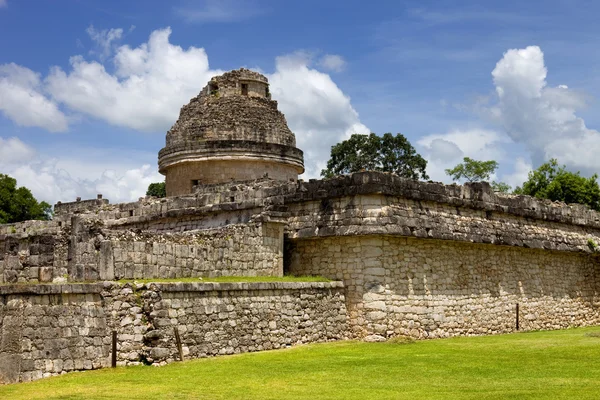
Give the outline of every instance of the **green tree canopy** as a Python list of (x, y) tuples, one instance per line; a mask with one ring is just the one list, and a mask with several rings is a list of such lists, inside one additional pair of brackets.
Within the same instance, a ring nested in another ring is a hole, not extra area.
[(381, 137), (372, 132), (370, 135), (354, 134), (348, 139), (332, 146), (330, 159), (327, 163), (327, 168), (321, 171), (321, 176), (328, 177), (362, 171), (363, 170), (391, 172), (403, 177), (413, 179), (430, 179), (426, 173), (427, 161), (420, 155), (416, 151), (407, 139), (401, 134), (393, 135), (387, 132)]
[[(457, 164), (454, 168), (445, 170), (445, 173), (450, 176), (455, 181), (465, 180), (469, 182), (489, 181), (490, 177), (498, 167), (498, 163), (494, 160), (484, 161), (475, 160), (465, 156), (462, 163)], [(498, 182), (494, 181), (490, 184), (495, 192), (507, 193), (512, 189), (509, 185), (503, 182)]]
[(515, 189), (515, 194), (523, 194), (533, 196), (537, 198), (546, 199), (568, 203), (575, 203), (586, 204), (595, 210), (600, 211), (600, 188), (598, 182), (598, 175), (595, 174), (589, 178), (582, 177), (579, 172), (575, 173), (567, 171), (565, 166), (559, 166), (557, 159), (552, 159), (548, 162), (543, 164), (537, 169), (529, 173), (528, 179), (522, 186)]
[(470, 182), (489, 181), (490, 177), (498, 167), (498, 163), (492, 160), (488, 161), (480, 161), (472, 159), (468, 157), (464, 157), (462, 163), (460, 163), (451, 169), (446, 169), (445, 172), (447, 175), (451, 176), (454, 181), (458, 181), (464, 179)]
[(28, 220), (48, 220), (51, 216), (51, 206), (47, 203), (43, 201), (39, 202), (35, 199), (29, 189), (22, 187), (17, 187), (17, 180), (5, 174), (0, 174), (0, 223), (13, 223)]
[(148, 187), (146, 194), (148, 196), (152, 196), (162, 198), (166, 197), (166, 189), (165, 182), (159, 182), (155, 183), (151, 183)]

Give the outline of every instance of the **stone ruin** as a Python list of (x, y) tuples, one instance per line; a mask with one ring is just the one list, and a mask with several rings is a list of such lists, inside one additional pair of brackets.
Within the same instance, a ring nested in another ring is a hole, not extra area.
[[(119, 366), (142, 363), (160, 365), (174, 360), (281, 348), (297, 344), (353, 338), (383, 340), (400, 335), (423, 338), (504, 333), (519, 330), (555, 329), (600, 324), (600, 258), (593, 243), (600, 243), (600, 214), (584, 206), (553, 203), (524, 196), (507, 196), (494, 193), (486, 182), (461, 186), (409, 180), (387, 173), (364, 172), (322, 180), (298, 181), (296, 176), (303, 171), (302, 154), (268, 90), (266, 77), (244, 69), (213, 78), (198, 96), (182, 109), (179, 119), (167, 135), (166, 147), (159, 152), (159, 168), (166, 176), (168, 198), (144, 198), (137, 202), (112, 205), (103, 198), (56, 204), (53, 220), (0, 225), (0, 383), (27, 381), (66, 372), (111, 366), (113, 353)], [(332, 282), (269, 282), (207, 283), (199, 278), (223, 276), (284, 276), (322, 275)], [(198, 282), (168, 283), (164, 279), (198, 278)], [(117, 353), (112, 351), (113, 331), (117, 339)]]
[(166, 145), (159, 153), (159, 171), (165, 175), (167, 196), (191, 194), (194, 186), (209, 184), (258, 179), (266, 175), (277, 181), (296, 181), (299, 174), (304, 172), (302, 151), (297, 148), (294, 134), (289, 130), (284, 116), (277, 108), (277, 102), (271, 99), (267, 78), (260, 74), (246, 69), (240, 69), (212, 78), (199, 94), (181, 109), (180, 117), (166, 135)]

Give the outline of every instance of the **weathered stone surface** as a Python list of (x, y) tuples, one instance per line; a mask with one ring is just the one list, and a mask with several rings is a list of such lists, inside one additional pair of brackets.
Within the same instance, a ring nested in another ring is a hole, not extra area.
[[(287, 272), (302, 275), (321, 274), (332, 279), (343, 280), (348, 290), (346, 298), (350, 326), (354, 335), (359, 337), (376, 334), (386, 337), (401, 335), (422, 338), (508, 333), (515, 330), (517, 302), (520, 309), (520, 330), (554, 329), (600, 324), (600, 272), (597, 256), (588, 254), (448, 241), (388, 236), (380, 238), (364, 236), (293, 240), (287, 247), (292, 256)], [(383, 252), (372, 252), (369, 258), (363, 250), (379, 245)], [(372, 263), (381, 266), (374, 275)]]
[(21, 371), (21, 355), (17, 354), (12, 354), (8, 353), (0, 352), (0, 384), (5, 384), (19, 382), (19, 379)]
[(363, 340), (363, 341), (368, 342), (384, 342), (387, 340), (384, 336), (378, 335), (372, 334), (374, 335), (367, 335)]
[(181, 109), (179, 118), (167, 134), (165, 147), (159, 153), (159, 171), (166, 175), (166, 191), (169, 196), (191, 194), (195, 185), (261, 178), (266, 174), (278, 181), (296, 181), (298, 175), (304, 171), (302, 151), (296, 148), (295, 135), (289, 130), (284, 116), (277, 108), (277, 102), (272, 100), (269, 91), (267, 77), (244, 68), (214, 77), (200, 93)]
[(342, 282), (322, 283), (271, 282), (267, 283), (196, 283), (122, 285), (107, 282), (95, 284), (36, 285), (0, 286), (0, 383), (27, 381), (68, 371), (107, 367), (110, 363), (111, 339), (113, 329), (118, 333), (118, 365), (133, 365), (145, 362), (163, 364), (178, 359), (173, 328), (179, 329), (186, 357), (203, 357), (279, 348), (297, 344), (344, 339), (347, 333), (344, 288)]

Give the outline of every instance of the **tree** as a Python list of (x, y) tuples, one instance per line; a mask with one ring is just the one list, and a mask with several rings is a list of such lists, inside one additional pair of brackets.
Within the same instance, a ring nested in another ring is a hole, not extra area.
[[(490, 177), (498, 167), (498, 163), (494, 160), (484, 161), (475, 160), (465, 156), (462, 163), (460, 163), (451, 169), (446, 169), (445, 172), (447, 175), (451, 176), (454, 181), (459, 181), (465, 179), (469, 182), (489, 181)], [(491, 183), (492, 189), (496, 192), (507, 193), (511, 190), (511, 186), (503, 182), (498, 182), (494, 181)]]
[(332, 146), (330, 159), (327, 163), (327, 168), (321, 171), (321, 176), (328, 177), (362, 171), (363, 170), (391, 172), (403, 177), (413, 179), (430, 179), (425, 171), (428, 162), (418, 154), (408, 140), (401, 133), (394, 136), (390, 133), (386, 133), (381, 137), (372, 132), (370, 135), (354, 134), (348, 139)]
[(152, 196), (160, 198), (162, 198), (166, 197), (166, 189), (165, 182), (158, 182), (156, 183), (151, 183), (148, 187), (146, 194), (148, 196)]
[(491, 184), (492, 188), (494, 192), (506, 193), (510, 193), (510, 192), (512, 188), (511, 186), (503, 182), (499, 182), (493, 181)]
[(445, 172), (447, 175), (451, 176), (454, 181), (465, 179), (470, 182), (489, 181), (490, 177), (498, 167), (498, 163), (492, 160), (488, 161), (480, 161), (474, 160), (468, 157), (463, 157), (463, 163), (460, 163), (451, 169), (446, 169)]
[(515, 189), (515, 194), (521, 194), (533, 196), (542, 199), (549, 199), (555, 201), (561, 201), (567, 203), (575, 203), (586, 204), (595, 210), (600, 211), (600, 187), (597, 180), (599, 175), (595, 174), (588, 179), (580, 175), (580, 172), (575, 173), (567, 171), (565, 166), (559, 166), (557, 159), (552, 159), (548, 162), (543, 164), (537, 169), (529, 173), (527, 181), (522, 186)]
[(19, 222), (29, 220), (47, 220), (51, 218), (52, 213), (52, 209), (50, 205), (44, 201), (38, 202), (33, 196), (29, 189), (22, 187), (17, 187), (17, 180), (5, 174), (0, 174), (0, 224)]

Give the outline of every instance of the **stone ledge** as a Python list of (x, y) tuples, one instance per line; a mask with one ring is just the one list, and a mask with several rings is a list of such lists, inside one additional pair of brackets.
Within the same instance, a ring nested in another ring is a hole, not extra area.
[(217, 140), (213, 141), (190, 142), (163, 148), (159, 152), (159, 171), (162, 172), (168, 167), (178, 162), (201, 161), (207, 161), (220, 158), (229, 158), (236, 154), (240, 157), (262, 159), (284, 161), (299, 167), (303, 170), (303, 154), (302, 150), (290, 145), (274, 143), (258, 142), (247, 140)]
[(332, 282), (221, 282), (180, 282), (166, 283), (152, 282), (145, 285), (149, 289), (153, 287), (163, 292), (196, 292), (219, 291), (234, 291), (257, 290), (291, 290), (314, 289), (344, 289), (344, 284), (340, 281)]
[(37, 295), (68, 294), (100, 294), (104, 288), (104, 283), (81, 283), (79, 284), (30, 284), (0, 285), (0, 295), (28, 294)]
[[(163, 292), (198, 292), (223, 291), (268, 290), (292, 290), (315, 289), (344, 289), (344, 284), (340, 280), (331, 282), (211, 282), (172, 282), (168, 283), (152, 282), (140, 285), (135, 285), (136, 290), (157, 290)], [(111, 288), (120, 288), (135, 286), (129, 283), (122, 284), (112, 281), (106, 281), (97, 283), (57, 284), (24, 284), (0, 285), (0, 295), (14, 295), (18, 294), (29, 295), (76, 294), (99, 294), (104, 290)]]
[(374, 195), (378, 194), (397, 197), (419, 201), (428, 201), (447, 204), (457, 207), (462, 207), (511, 214), (520, 217), (596, 228), (600, 228), (600, 212), (595, 211), (584, 205), (557, 203), (547, 200), (542, 200), (523, 195), (515, 196), (495, 194), (488, 182), (467, 183), (463, 186), (455, 184), (447, 185), (437, 182), (424, 182), (403, 178), (393, 174), (380, 172), (368, 171), (319, 180), (311, 180), (307, 182), (299, 182), (297, 189), (292, 192), (284, 194), (284, 204), (289, 204), (310, 201), (320, 201), (328, 199), (360, 195)]

